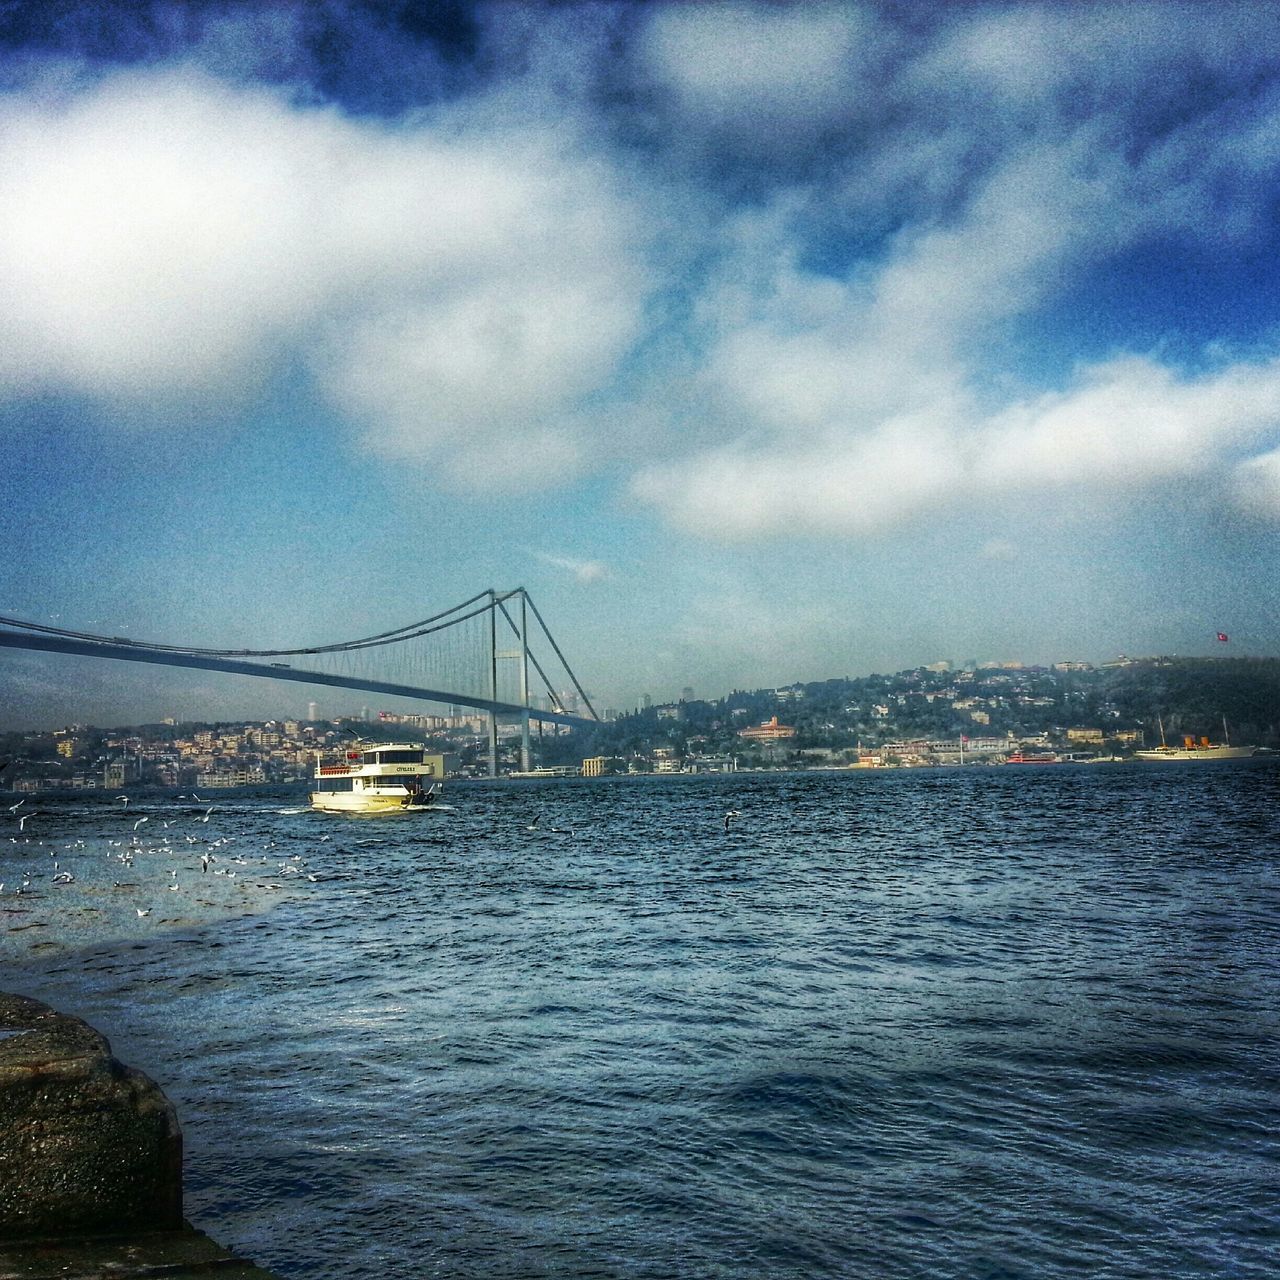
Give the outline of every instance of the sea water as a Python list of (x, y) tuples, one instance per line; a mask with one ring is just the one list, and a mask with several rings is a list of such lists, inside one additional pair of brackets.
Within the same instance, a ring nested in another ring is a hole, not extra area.
[(186, 1215), (224, 1244), (289, 1277), (1256, 1277), (1280, 1272), (1280, 766), (1271, 761), (456, 784), (449, 791), (457, 812), (368, 818), (311, 814), (285, 789), (220, 794), (214, 808), (166, 795), (39, 800), (24, 829), (0, 811), (0, 943), (5, 986), (84, 1017), (109, 1036), (119, 1057), (153, 1075), (176, 1105), (187, 1142)]

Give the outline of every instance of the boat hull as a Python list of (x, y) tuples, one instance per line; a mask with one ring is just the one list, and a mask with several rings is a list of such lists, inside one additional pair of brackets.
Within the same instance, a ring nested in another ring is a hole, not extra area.
[(319, 811), (374, 814), (389, 813), (423, 812), (445, 807), (434, 803), (406, 803), (404, 795), (371, 795), (367, 793), (345, 792), (311, 792), (310, 797), (311, 807)]
[(1185, 748), (1165, 747), (1139, 750), (1134, 753), (1136, 759), (1151, 761), (1201, 761), (1245, 758), (1253, 756), (1254, 748), (1249, 746), (1209, 745), (1211, 746)]

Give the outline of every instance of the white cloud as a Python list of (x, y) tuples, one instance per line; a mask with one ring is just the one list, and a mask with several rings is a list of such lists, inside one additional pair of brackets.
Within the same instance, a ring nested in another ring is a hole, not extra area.
[[(504, 82), (393, 123), (298, 103), (281, 92), (222, 82), (186, 65), (139, 70), (0, 104), (0, 395), (59, 390), (97, 400), (119, 415), (256, 396), (279, 370), (297, 373), (367, 449), (463, 489), (561, 484), (603, 460), (643, 458), (631, 490), (676, 525), (720, 538), (795, 531), (858, 537), (956, 500), (1224, 473), (1274, 441), (1277, 374), (1264, 360), (1188, 377), (1150, 357), (1117, 357), (1075, 374), (1040, 370), (1035, 384), (1066, 388), (1033, 396), (1000, 363), (1003, 336), (1112, 257), (1152, 237), (1247, 237), (1261, 226), (1280, 153), (1280, 91), (1263, 83), (1275, 64), (1250, 5), (1224, 6), (1210, 29), (1180, 5), (1014, 6), (935, 14), (909, 28), (868, 6), (739, 4), (651, 7), (634, 18), (562, 16), (542, 39), (524, 16), (487, 20), (503, 36)], [(696, 130), (759, 143), (732, 194), (666, 160)], [(641, 88), (651, 156), (592, 93), (605, 84)], [(803, 173), (776, 152), (821, 136), (827, 151)], [(1192, 71), (1216, 86), (1167, 111)], [(596, 66), (607, 48), (630, 55), (628, 69)], [(229, 65), (243, 56), (205, 31)], [(269, 46), (291, 44), (286, 21)]]
[(1280, 447), (1240, 463), (1232, 475), (1234, 491), (1238, 506), (1249, 514), (1280, 523)]
[(32, 108), (6, 101), (0, 140), (0, 289), (6, 300), (1, 344), (4, 380), (69, 387), (86, 394), (125, 398), (225, 391), (255, 375), (265, 338), (308, 320), (316, 304), (323, 262), (314, 232), (314, 171), (329, 169), (343, 137), (330, 116), (318, 114), (300, 127), (268, 93), (231, 91), (196, 75), (174, 74), (157, 77), (122, 76), (60, 107)]
[[(795, 534), (855, 535), (888, 529), (911, 520), (942, 518), (962, 500), (990, 504), (1005, 495), (1047, 494), (1063, 485), (1118, 491), (1175, 477), (1203, 475), (1226, 466), (1230, 458), (1280, 435), (1280, 360), (1262, 364), (1240, 364), (1197, 378), (1182, 378), (1150, 360), (1126, 359), (1085, 371), (1069, 391), (1025, 401), (987, 418), (959, 415), (957, 403), (932, 415), (905, 416), (870, 430), (828, 438), (816, 447), (724, 448), (682, 462), (648, 468), (636, 478), (635, 493), (683, 529), (726, 540)], [(1263, 459), (1240, 472), (1256, 493), (1267, 492), (1275, 464)]]
[(1257, 442), (1280, 430), (1280, 359), (1263, 364), (1240, 364), (1195, 378), (1178, 378), (1171, 370), (1148, 359), (1126, 358), (1088, 370), (1071, 391), (1016, 405), (982, 425), (976, 437), (984, 462), (983, 477), (994, 488), (1101, 482), (1109, 486), (1126, 486), (1206, 471), (1236, 447)]
[[(796, 144), (796, 139), (860, 108), (859, 97), (871, 87), (862, 83), (860, 60), (879, 59), (885, 35), (868, 10), (846, 5), (781, 6), (768, 4), (730, 3), (692, 6), (676, 5), (654, 8), (640, 43), (640, 55), (652, 77), (672, 95), (684, 113), (707, 127), (730, 127), (763, 151)], [(789, 137), (776, 132), (789, 125)]]
[[(1152, 357), (1118, 357), (1053, 378), (1067, 387), (1034, 397), (1000, 363), (1008, 330), (1109, 260), (1152, 238), (1196, 239), (1212, 249), (1220, 235), (1251, 236), (1265, 211), (1263, 171), (1280, 159), (1280, 107), (1269, 93), (1253, 91), (1246, 113), (1227, 87), (1220, 102), (1207, 95), (1198, 113), (1163, 121), (1144, 147), (1116, 145), (1137, 107), (1005, 117), (989, 112), (990, 138), (949, 125), (945, 143), (926, 147), (915, 116), (938, 101), (925, 60), (898, 84), (912, 155), (893, 157), (894, 130), (868, 158), (876, 178), (896, 187), (920, 177), (921, 156), (965, 157), (966, 183), (945, 177), (932, 205), (905, 204), (914, 214), (874, 257), (855, 260), (841, 278), (802, 266), (814, 230), (859, 213), (859, 202), (876, 197), (846, 172), (835, 186), (816, 181), (806, 194), (791, 190), (735, 226), (696, 313), (706, 341), (699, 400), (719, 429), (702, 426), (683, 457), (642, 468), (632, 492), (682, 529), (728, 540), (799, 533), (853, 537), (927, 516), (941, 519), (963, 499), (994, 503), (1005, 495), (1048, 497), (1064, 485), (1101, 494), (1180, 476), (1214, 476), (1234, 466), (1241, 453), (1265, 447), (1280, 426), (1280, 373), (1268, 360), (1249, 360), (1190, 377)], [(1027, 37), (1029, 58), (1016, 74), (1034, 73), (1037, 48), (1055, 65), (1067, 33), (1053, 10), (1036, 10), (955, 24), (971, 44), (964, 57), (993, 59), (1012, 76), (1011, 50)], [(1181, 24), (1177, 37), (1164, 43), (1144, 27), (1135, 66), (1112, 66), (1126, 23), (1086, 14), (1085, 45), (1096, 50), (1098, 84), (1111, 75), (1142, 81), (1165, 55), (1193, 64), (1197, 55), (1188, 14), (1167, 12)], [(1239, 186), (1226, 222), (1215, 215), (1218, 204)]]
[(639, 332), (648, 287), (637, 220), (606, 166), (581, 148), (572, 129), (497, 116), (476, 124), (460, 116), (397, 127), (353, 120), (331, 110), (297, 108), (269, 90), (227, 86), (189, 68), (118, 75), (56, 107), (0, 100), (0, 381), (11, 394), (53, 388), (97, 398), (117, 410), (198, 401), (216, 406), (255, 391), (274, 368), (299, 358), (333, 402), (395, 459), (429, 460), (463, 481), (543, 479), (569, 474), (578, 463), (578, 404), (605, 384)]
[(582, 584), (589, 584), (603, 580), (611, 575), (607, 564), (599, 560), (585, 560), (534, 551), (533, 555), (542, 562), (565, 571), (574, 577), (576, 581)]
[(1018, 557), (1018, 547), (1008, 539), (998, 538), (987, 540), (979, 549), (979, 553), (983, 558), (998, 561), (1012, 561)]
[(668, 519), (683, 529), (726, 540), (783, 534), (859, 534), (879, 529), (954, 493), (963, 479), (948, 433), (926, 420), (902, 419), (871, 433), (832, 441), (821, 449), (756, 451), (730, 447), (683, 462), (650, 467), (640, 472), (633, 486), (637, 497), (661, 509)]
[(1125, 3), (1076, 4), (1068, 8), (1051, 4), (992, 5), (944, 19), (933, 47), (910, 69), (910, 81), (918, 90), (948, 93), (986, 91), (1005, 109), (1029, 106), (1040, 112), (1052, 110), (1050, 99), (1061, 95), (1060, 107), (1069, 112), (1108, 106), (1148, 106), (1184, 96), (1187, 76), (1211, 75), (1247, 85), (1278, 64), (1271, 35), (1273, 15), (1249, 0), (1222, 0), (1214, 5), (1212, 22), (1205, 22), (1202, 8), (1176, 0), (1129, 0)]

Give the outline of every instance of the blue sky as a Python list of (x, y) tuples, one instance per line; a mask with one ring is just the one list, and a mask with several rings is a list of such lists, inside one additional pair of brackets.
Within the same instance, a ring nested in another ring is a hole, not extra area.
[[(1280, 540), (1280, 48), (1276, 4), (695, 5), (15, 4), (0, 14), (0, 533), (0, 614), (93, 631), (210, 646), (303, 646), (365, 634), (429, 615), (486, 587), (527, 585), (598, 703), (609, 705), (890, 669), (943, 659), (1102, 660), (1120, 652), (1211, 653), (1225, 630), (1234, 653), (1275, 654)], [(11, 726), (299, 712), (306, 691), (34, 654), (0, 653), (0, 723)]]

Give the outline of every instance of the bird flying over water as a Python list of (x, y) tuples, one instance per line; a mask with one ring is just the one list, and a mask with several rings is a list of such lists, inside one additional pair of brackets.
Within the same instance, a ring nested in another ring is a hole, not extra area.
[(741, 816), (740, 812), (735, 809), (729, 809), (724, 816), (724, 831), (728, 831), (733, 820)]

